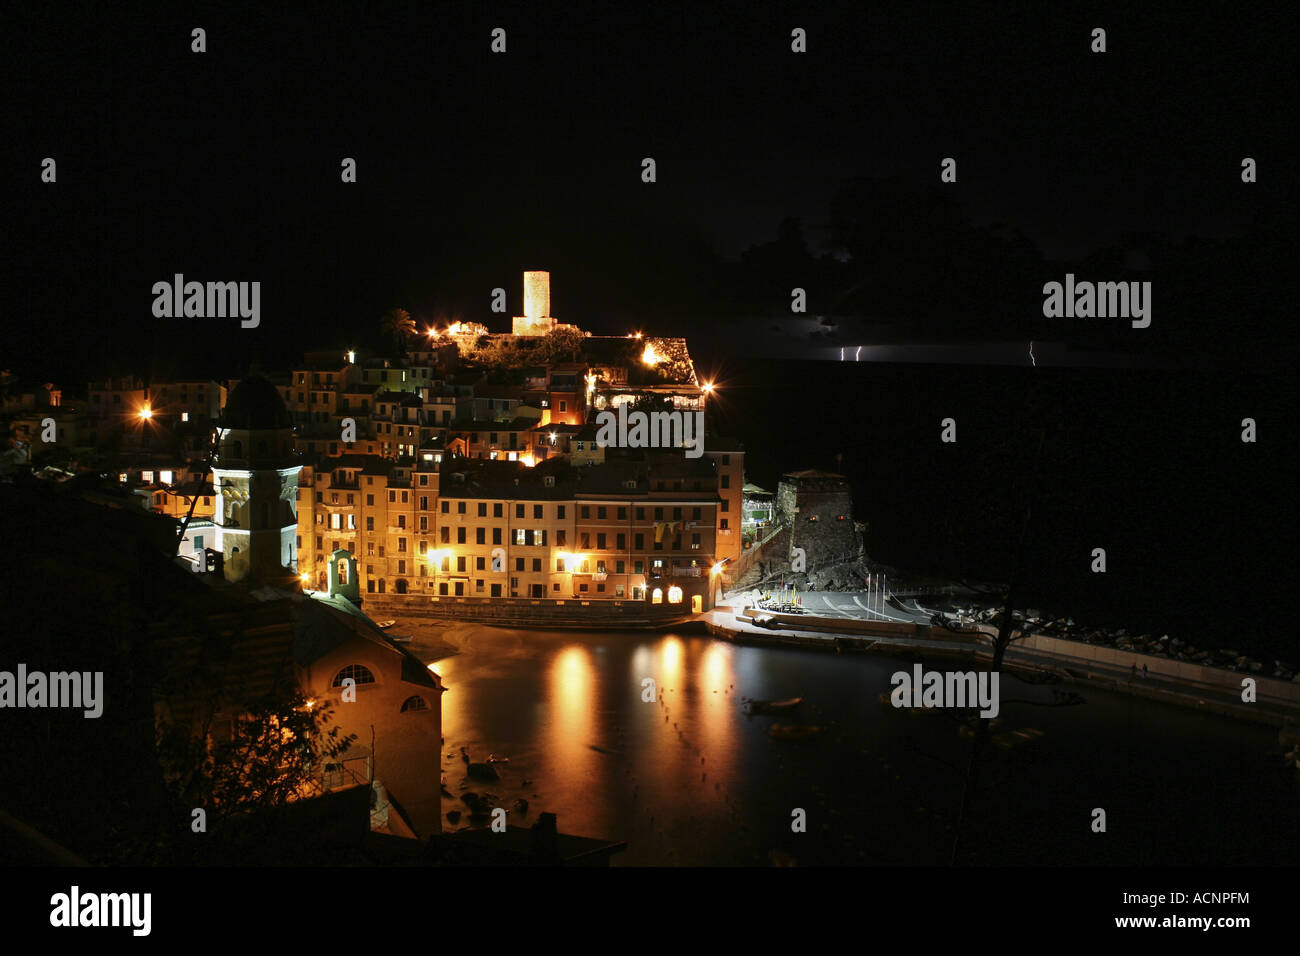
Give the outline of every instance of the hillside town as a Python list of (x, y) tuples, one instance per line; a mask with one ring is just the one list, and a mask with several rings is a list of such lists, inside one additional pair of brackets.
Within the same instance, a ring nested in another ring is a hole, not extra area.
[[(309, 587), (325, 589), (330, 557), (341, 550), (355, 555), (363, 594), (442, 597), (574, 599), (691, 606), (711, 603), (709, 583), (741, 550), (743, 447), (715, 433), (704, 437), (705, 454), (693, 460), (676, 447), (611, 447), (597, 441), (596, 414), (624, 406), (661, 415), (706, 413), (713, 383), (698, 380), (685, 341), (634, 333), (626, 337), (590, 336), (549, 316), (549, 273), (524, 274), (524, 311), (508, 332), (494, 333), (472, 322), (419, 330), (403, 312), (385, 318), (393, 354), (375, 355), (356, 350), (312, 351), (287, 372), (260, 371), (226, 381), (152, 381), (124, 378), (89, 383), (81, 399), (53, 385), (26, 388), (10, 375), (3, 384), (11, 438), (8, 467), (25, 462), (46, 477), (101, 472), (147, 509), (176, 519), (185, 527), (177, 553), (204, 571), (217, 559), (242, 578), (250, 569), (237, 541), (274, 523), (294, 546), (279, 557)], [(279, 517), (250, 514), (242, 472), (255, 448), (223, 441), (246, 430), (282, 449), (274, 469), (296, 475), (296, 489)]]

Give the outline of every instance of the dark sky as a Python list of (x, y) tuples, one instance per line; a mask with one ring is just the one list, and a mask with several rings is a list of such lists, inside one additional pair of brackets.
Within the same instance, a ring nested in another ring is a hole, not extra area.
[[(721, 269), (752, 245), (772, 240), (783, 217), (800, 216), (814, 255), (823, 252), (831, 198), (843, 182), (864, 178), (935, 189), (942, 157), (958, 158), (959, 182), (943, 187), (975, 228), (1001, 223), (1027, 237), (1046, 260), (1081, 258), (1137, 232), (1172, 240), (1242, 236), (1273, 199), (1282, 162), (1277, 102), (1293, 79), (1282, 7), (1063, 12), (1042, 3), (927, 8), (921, 5), (651, 4), (329, 6), (305, 13), (253, 11), (221, 2), (183, 13), (142, 5), (27, 10), (6, 29), (5, 296), (8, 366), (36, 375), (84, 376), (114, 370), (161, 374), (185, 364), (275, 360), (299, 350), (309, 329), (330, 345), (372, 340), (378, 314), (399, 303), (421, 317), (455, 313), (504, 326), (486, 310), (491, 288), (505, 286), (515, 310), (523, 268), (551, 269), (555, 314), (593, 330), (617, 332), (656, 314), (706, 315), (735, 298)], [(254, 333), (203, 321), (154, 320), (150, 286), (179, 272), (196, 279), (261, 280), (264, 322)], [(1259, 158), (1261, 183), (1243, 187), (1238, 166), (1243, 155)], [(342, 157), (358, 159), (358, 184), (339, 182)], [(43, 157), (58, 160), (58, 184), (38, 181)], [(1107, 28), (1108, 53), (1089, 52), (1092, 27)], [(507, 54), (489, 53), (490, 30), (507, 29)], [(792, 28), (807, 29), (808, 54), (790, 53)], [(190, 53), (192, 27), (206, 28), (208, 53)], [(640, 182), (640, 160), (657, 160), (658, 183)]]

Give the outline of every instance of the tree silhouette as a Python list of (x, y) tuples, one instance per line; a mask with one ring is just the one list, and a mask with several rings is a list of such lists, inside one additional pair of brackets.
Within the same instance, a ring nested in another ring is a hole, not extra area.
[(416, 334), (417, 329), (414, 321), (406, 310), (395, 307), (382, 316), (380, 322), (382, 331), (385, 336), (394, 346), (395, 354), (400, 355), (405, 349), (406, 342)]

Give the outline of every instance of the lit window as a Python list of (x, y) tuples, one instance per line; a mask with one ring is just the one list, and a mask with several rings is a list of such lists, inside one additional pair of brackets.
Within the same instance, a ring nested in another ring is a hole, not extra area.
[(682, 602), (683, 596), (683, 590), (678, 586), (674, 585), (668, 589), (668, 602), (671, 604), (678, 604)]

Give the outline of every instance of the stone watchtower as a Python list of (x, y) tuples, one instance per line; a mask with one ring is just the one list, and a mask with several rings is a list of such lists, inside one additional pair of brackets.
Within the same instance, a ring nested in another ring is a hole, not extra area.
[(546, 271), (525, 271), (524, 276), (524, 316), (514, 316), (512, 330), (515, 335), (536, 336), (544, 335), (556, 327), (556, 321), (550, 314), (550, 274)]
[(804, 549), (808, 569), (825, 564), (856, 560), (861, 544), (852, 516), (852, 495), (849, 483), (843, 475), (817, 470), (807, 470), (784, 474), (781, 478), (776, 496), (776, 518), (790, 528), (790, 547)]
[(217, 448), (213, 469), (216, 498), (214, 516), (217, 546), (224, 555), (224, 575), (229, 581), (275, 582), (297, 573), (296, 545), (298, 476), (302, 466), (294, 449), (291, 417), (276, 387), (264, 378), (253, 376), (240, 382), (230, 394), (217, 426)]

